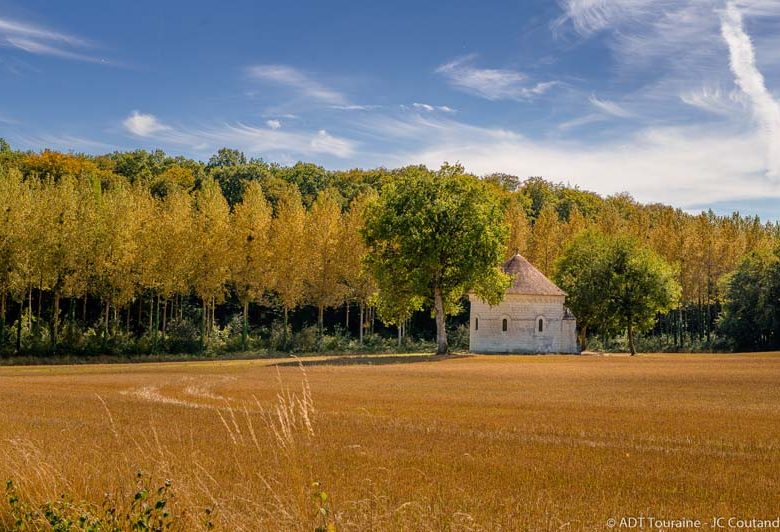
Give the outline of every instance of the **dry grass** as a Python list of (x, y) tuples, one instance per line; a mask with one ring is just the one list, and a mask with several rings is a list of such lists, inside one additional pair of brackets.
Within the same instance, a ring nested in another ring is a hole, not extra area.
[[(513, 530), (602, 529), (608, 517), (630, 515), (703, 518), (715, 516), (772, 517), (780, 507), (780, 355), (645, 355), (638, 357), (469, 357), (402, 364), (346, 364), (299, 367), (272, 367), (274, 360), (153, 364), (0, 368), (0, 479), (13, 478), (25, 499), (42, 502), (68, 492), (74, 499), (100, 502), (107, 494), (125, 506), (136, 488), (135, 472), (142, 469), (156, 482), (172, 479), (178, 528), (189, 530), (206, 528), (208, 521), (225, 530), (307, 530), (333, 523), (341, 530)], [(0, 527), (9, 525), (8, 507), (0, 503)], [(312, 495), (327, 491), (327, 501)]]

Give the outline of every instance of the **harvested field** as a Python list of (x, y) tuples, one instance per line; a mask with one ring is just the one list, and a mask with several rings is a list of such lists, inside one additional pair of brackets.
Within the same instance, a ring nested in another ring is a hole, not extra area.
[[(724, 517), (775, 518), (780, 512), (780, 353), (732, 355), (550, 356), (468, 356), (439, 359), (399, 356), (306, 358), (302, 368), (285, 360), (191, 362), (123, 365), (0, 367), (0, 480), (12, 479), (21, 498), (35, 507), (65, 494), (75, 505), (99, 507), (108, 498), (121, 510), (129, 507), (138, 488), (137, 470), (153, 488), (170, 478), (173, 496), (167, 503), (175, 529), (266, 530), (310, 530), (330, 524), (341, 530), (604, 530), (607, 519), (641, 515), (667, 519)], [(0, 525), (12, 525), (11, 508), (0, 502)]]

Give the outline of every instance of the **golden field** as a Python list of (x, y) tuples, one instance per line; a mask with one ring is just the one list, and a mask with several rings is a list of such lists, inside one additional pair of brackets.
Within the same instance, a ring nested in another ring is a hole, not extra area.
[[(313, 530), (317, 527), (345, 530), (602, 530), (609, 517), (636, 516), (709, 519), (713, 516), (775, 518), (780, 510), (780, 354), (733, 355), (547, 356), (466, 356), (435, 360), (422, 356), (324, 357), (303, 359), (304, 369), (286, 360), (229, 361), (0, 368), (0, 480), (13, 479), (19, 496), (33, 507), (66, 495), (76, 505), (99, 507), (108, 498), (120, 509), (129, 507), (137, 487), (136, 472), (141, 470), (154, 488), (169, 478), (173, 495), (167, 504), (176, 530)], [(8, 500), (0, 502), (0, 528), (14, 525)]]

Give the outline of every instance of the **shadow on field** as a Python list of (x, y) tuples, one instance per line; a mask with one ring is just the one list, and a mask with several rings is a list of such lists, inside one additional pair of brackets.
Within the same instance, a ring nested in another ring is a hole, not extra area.
[(434, 355), (421, 354), (419, 355), (349, 355), (333, 357), (325, 359), (308, 360), (304, 358), (299, 358), (295, 360), (280, 362), (269, 365), (276, 366), (321, 366), (362, 365), (383, 365), (428, 362), (436, 362), (469, 357), (473, 355), (462, 354)]

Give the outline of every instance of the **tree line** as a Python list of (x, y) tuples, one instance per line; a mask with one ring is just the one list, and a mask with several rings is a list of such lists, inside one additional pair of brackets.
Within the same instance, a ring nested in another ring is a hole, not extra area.
[[(317, 331), (321, 333), (342, 322), (328, 317), (327, 310), (342, 306), (349, 325), (349, 309), (356, 309), (359, 337), (375, 316), (403, 331), (411, 318), (437, 308), (450, 314), (463, 313), (462, 289), (476, 278), (443, 278), (450, 270), (427, 272), (459, 288), (446, 297), (420, 297), (410, 287), (425, 284), (424, 278), (399, 284), (401, 262), (381, 253), (382, 209), (397, 183), (436, 183), (436, 176), (450, 175), (468, 195), (477, 181), (460, 167), (447, 166), (436, 172), (420, 167), (333, 171), (308, 163), (283, 166), (247, 158), (236, 150), (222, 149), (205, 163), (156, 151), (118, 152), (96, 156), (53, 152), (19, 152), (2, 143), (0, 147), (0, 344), (5, 352), (24, 351), (23, 338), (45, 338), (50, 351), (56, 351), (64, 335), (84, 334), (87, 328), (108, 338), (119, 334), (164, 338), (174, 322), (197, 321), (200, 346), (207, 347), (228, 321), (224, 308), (239, 308), (241, 346), (246, 347), (253, 325), (251, 308), (278, 309), (281, 333), (286, 344), (290, 315), (303, 307), (315, 309)], [(538, 178), (521, 179), (507, 174), (494, 174), (479, 179), (479, 195), (490, 198), (490, 216), (450, 202), (439, 205), (466, 244), (479, 236), (471, 229), (496, 227), (489, 240), (498, 251), (473, 258), (479, 269), (519, 251), (547, 275), (556, 278), (568, 251), (583, 234), (596, 232), (627, 237), (635, 248), (647, 249), (664, 262), (679, 288), (672, 305), (645, 319), (652, 335), (668, 339), (672, 348), (710, 344), (719, 334), (735, 338), (733, 329), (725, 326), (735, 296), (728, 282), (750, 257), (770, 255), (778, 242), (778, 227), (750, 216), (718, 216), (710, 212), (694, 215), (660, 204), (642, 205), (624, 193), (607, 197)], [(596, 319), (584, 336), (615, 336), (626, 327)], [(496, 293), (500, 278), (479, 284), (485, 294)], [(394, 285), (387, 282), (382, 273), (393, 272)]]

